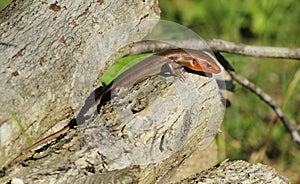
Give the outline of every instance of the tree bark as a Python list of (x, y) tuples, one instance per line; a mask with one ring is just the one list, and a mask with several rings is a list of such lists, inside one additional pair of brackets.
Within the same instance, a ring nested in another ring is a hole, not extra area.
[(131, 176), (138, 176), (130, 181), (142, 183), (153, 183), (165, 177), (169, 178), (175, 175), (174, 169), (180, 167), (197, 149), (215, 156), (209, 159), (208, 165), (216, 164), (216, 151), (203, 150), (213, 139), (223, 118), (222, 113), (224, 107), (221, 102), (216, 83), (214, 79), (185, 72), (184, 82), (175, 77), (154, 76), (134, 86), (123, 96), (116, 96), (100, 109), (100, 114), (90, 119), (75, 130), (70, 131), (65, 137), (43, 147), (34, 154), (24, 161), (12, 165), (6, 171), (6, 180), (15, 177), (20, 178), (27, 183), (38, 183), (55, 181), (55, 183), (80, 183), (92, 180), (94, 182), (104, 181), (114, 173), (116, 177), (114, 181), (122, 181)]
[(231, 161), (225, 160), (220, 164), (202, 172), (195, 175), (187, 178), (177, 183), (183, 184), (196, 183), (222, 183), (226, 184), (239, 183), (262, 183), (260, 184), (269, 183), (275, 183), (286, 184), (290, 183), (286, 178), (280, 175), (276, 172), (274, 168), (261, 164), (253, 164), (240, 160), (235, 161)]
[(30, 140), (33, 142), (44, 136), (45, 132), (59, 122), (63, 126), (73, 115), (73, 111), (77, 112), (87, 96), (93, 90), (95, 81), (121, 54), (120, 48), (128, 49), (128, 45), (145, 37), (159, 18), (159, 9), (155, 0), (142, 2), (138, 1), (49, 1), (38, 1), (27, 0), (25, 1), (15, 1), (1, 12), (0, 47), (1, 70), (0, 91), (2, 95), (0, 99), (2, 107), (0, 113), (0, 166), (4, 166), (8, 163), (29, 144)]

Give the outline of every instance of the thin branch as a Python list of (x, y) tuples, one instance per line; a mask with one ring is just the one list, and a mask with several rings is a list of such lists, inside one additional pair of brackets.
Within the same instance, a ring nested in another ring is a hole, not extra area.
[(246, 56), (261, 57), (277, 58), (294, 59), (300, 60), (300, 48), (290, 48), (280, 47), (258, 46), (254, 46), (242, 44), (239, 44), (222, 40), (214, 39), (208, 39), (203, 41), (198, 39), (191, 39), (187, 40), (179, 40), (157, 41), (143, 41), (135, 44), (127, 55), (132, 55), (141, 53), (154, 52), (169, 49), (181, 47), (182, 48), (195, 48), (193, 49), (202, 48), (209, 48), (215, 52), (224, 52), (242, 55)]
[[(298, 144), (300, 145), (300, 137), (297, 131), (298, 131), (298, 127), (292, 124), (287, 118), (280, 107), (279, 107), (271, 97), (260, 88), (242, 76), (238, 74), (233, 70), (227, 70), (227, 71), (235, 81), (236, 81), (244, 87), (249, 90), (255, 94), (261, 99), (269, 106), (271, 107), (278, 117), (282, 122), (291, 135), (293, 140)], [(229, 64), (225, 58), (220, 54), (216, 53), (217, 58), (222, 62), (220, 63), (225, 63)]]
[(208, 44), (212, 50), (221, 52), (225, 52), (243, 55), (247, 56), (260, 57), (276, 58), (295, 59), (300, 59), (300, 48), (292, 48), (280, 47), (260, 46), (255, 46), (242, 44), (238, 44), (231, 42), (215, 39), (210, 39), (212, 40), (207, 40)]

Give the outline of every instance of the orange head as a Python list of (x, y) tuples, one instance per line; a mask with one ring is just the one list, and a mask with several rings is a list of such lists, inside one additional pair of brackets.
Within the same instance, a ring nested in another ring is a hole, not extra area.
[(221, 69), (216, 62), (216, 60), (214, 56), (212, 56), (212, 54), (206, 51), (187, 50), (183, 50), (184, 52), (178, 57), (174, 58), (175, 62), (190, 69), (195, 71), (199, 71), (216, 74), (221, 72)]

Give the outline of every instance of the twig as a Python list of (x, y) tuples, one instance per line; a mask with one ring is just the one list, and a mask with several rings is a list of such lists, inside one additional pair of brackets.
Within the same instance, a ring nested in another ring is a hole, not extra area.
[(208, 44), (212, 50), (223, 52), (227, 52), (237, 54), (248, 56), (259, 57), (279, 58), (292, 59), (300, 59), (300, 48), (292, 48), (280, 47), (260, 46), (254, 46), (250, 45), (238, 44), (231, 42), (220, 40), (214, 39), (210, 39), (212, 40), (207, 40)]
[[(298, 131), (298, 127), (292, 124), (291, 123), (284, 114), (282, 110), (275, 102), (271, 97), (260, 88), (242, 76), (238, 74), (233, 70), (228, 69), (228, 72), (235, 81), (236, 81), (240, 84), (247, 89), (251, 91), (255, 94), (261, 99), (269, 106), (271, 107), (278, 117), (282, 122), (291, 135), (293, 140), (298, 144), (300, 145), (300, 137), (297, 131)], [(229, 64), (225, 58), (220, 54), (219, 53), (215, 53), (219, 61), (220, 59), (221, 63), (224, 63)], [(227, 67), (226, 67), (224, 68), (229, 68)]]
[(215, 52), (225, 52), (242, 55), (246, 56), (261, 57), (277, 58), (294, 59), (300, 60), (300, 48), (291, 48), (279, 47), (259, 46), (255, 46), (240, 44), (235, 43), (222, 40), (214, 39), (209, 39), (202, 41), (198, 39), (190, 39), (188, 40), (179, 40), (157, 41), (146, 41), (140, 42), (135, 44), (127, 55), (131, 55), (150, 52), (154, 52), (163, 50), (181, 47), (182, 48), (195, 48), (193, 49), (202, 48), (209, 48)]

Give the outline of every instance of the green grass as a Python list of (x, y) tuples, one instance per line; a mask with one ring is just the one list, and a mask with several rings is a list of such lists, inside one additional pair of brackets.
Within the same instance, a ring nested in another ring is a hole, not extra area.
[(25, 129), (22, 124), (20, 118), (15, 114), (17, 113), (11, 112), (11, 115), (13, 119), (14, 119), (21, 131), (22, 136), (25, 137), (26, 140), (29, 145), (32, 145), (33, 143), (32, 139), (30, 137), (26, 132)]

